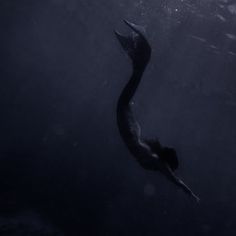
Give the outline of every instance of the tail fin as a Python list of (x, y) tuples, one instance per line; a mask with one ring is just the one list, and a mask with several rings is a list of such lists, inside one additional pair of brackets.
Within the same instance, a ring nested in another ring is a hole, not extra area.
[(117, 31), (115, 31), (116, 36), (121, 45), (126, 52), (128, 54), (132, 61), (134, 66), (137, 67), (143, 66), (145, 67), (149, 60), (151, 55), (151, 48), (149, 44), (144, 35), (145, 33), (144, 28), (141, 26), (136, 25), (127, 21), (123, 21), (133, 30), (133, 34), (130, 36), (125, 36), (120, 33)]
[(120, 33), (117, 31), (115, 31), (115, 34), (123, 49), (124, 49), (131, 59), (132, 60), (134, 59), (135, 53), (135, 45), (134, 36), (125, 36)]

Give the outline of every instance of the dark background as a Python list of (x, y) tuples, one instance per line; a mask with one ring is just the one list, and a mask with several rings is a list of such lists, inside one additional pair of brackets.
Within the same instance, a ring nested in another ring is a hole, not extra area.
[[(42, 0), (38, 1), (22, 0), (0, 0), (0, 99), (1, 103), (0, 128), (0, 235), (143, 235), (148, 236), (217, 235), (236, 236), (236, 187), (235, 157), (236, 125), (236, 5), (235, 1), (205, 0), (196, 1), (184, 0), (108, 0)], [(129, 153), (121, 139), (116, 125), (115, 112), (117, 99), (131, 72), (130, 61), (124, 54), (113, 33), (114, 28), (127, 34), (131, 31), (123, 24), (122, 18), (146, 26), (147, 36), (153, 49), (152, 59), (147, 69), (135, 98), (134, 111), (141, 125), (144, 137), (158, 137), (163, 144), (174, 147), (177, 151), (181, 165), (177, 172), (201, 199), (200, 205), (196, 203), (158, 173), (147, 172), (140, 167)]]

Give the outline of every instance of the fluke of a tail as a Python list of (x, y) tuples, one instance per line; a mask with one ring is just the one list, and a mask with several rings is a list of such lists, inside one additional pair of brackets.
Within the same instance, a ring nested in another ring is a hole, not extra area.
[(131, 59), (134, 67), (136, 68), (138, 67), (143, 68), (146, 66), (150, 59), (151, 55), (151, 48), (145, 36), (145, 32), (144, 28), (140, 26), (130, 22), (126, 20), (124, 20), (125, 24), (132, 29), (133, 32), (130, 36), (126, 36), (115, 30), (115, 34), (123, 49), (124, 49)]

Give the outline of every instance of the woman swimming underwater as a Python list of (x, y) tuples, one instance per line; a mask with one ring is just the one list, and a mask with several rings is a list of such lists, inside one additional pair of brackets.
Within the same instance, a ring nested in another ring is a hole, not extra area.
[(117, 121), (120, 134), (129, 150), (143, 168), (147, 170), (159, 171), (164, 175), (172, 182), (184, 190), (189, 195), (199, 202), (199, 199), (184, 182), (177, 177), (174, 172), (178, 167), (178, 161), (176, 153), (174, 149), (162, 146), (158, 140), (143, 140), (141, 136), (141, 130), (139, 125), (133, 115), (131, 107), (131, 101), (141, 80), (143, 74), (151, 56), (151, 48), (147, 40), (146, 40), (143, 28), (127, 21), (123, 21), (133, 30), (133, 35), (129, 36), (125, 36), (115, 31), (115, 33), (121, 45), (131, 59), (132, 63), (133, 71), (129, 81), (124, 88), (119, 98), (117, 106)]

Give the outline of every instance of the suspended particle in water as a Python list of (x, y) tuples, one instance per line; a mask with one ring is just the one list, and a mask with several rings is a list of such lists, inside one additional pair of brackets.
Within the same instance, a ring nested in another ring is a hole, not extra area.
[(144, 188), (144, 194), (147, 196), (151, 196), (155, 195), (156, 190), (154, 185), (149, 183), (145, 185)]

